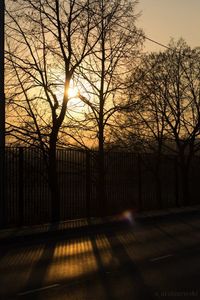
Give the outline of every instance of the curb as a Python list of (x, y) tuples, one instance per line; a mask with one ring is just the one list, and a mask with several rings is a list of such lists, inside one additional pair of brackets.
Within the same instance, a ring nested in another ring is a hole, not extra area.
[[(130, 229), (131, 222), (128, 217), (118, 216), (107, 217), (102, 219), (102, 218), (81, 219), (56, 223), (52, 224), (37, 225), (29, 227), (28, 226), (19, 228), (5, 229), (0, 230), (0, 240), (2, 244), (7, 245), (14, 243), (21, 243), (40, 242), (45, 239), (51, 239), (56, 237), (56, 239), (71, 238), (76, 238), (81, 235), (81, 236), (85, 236), (89, 234), (103, 233), (106, 229), (106, 233), (111, 234), (112, 230)], [(194, 216), (200, 214), (200, 205), (196, 206), (185, 207), (155, 211), (150, 211), (139, 213), (133, 216), (130, 211), (129, 214), (134, 223), (139, 223), (148, 224), (159, 221), (165, 221), (168, 219), (176, 219), (181, 216), (188, 217)]]

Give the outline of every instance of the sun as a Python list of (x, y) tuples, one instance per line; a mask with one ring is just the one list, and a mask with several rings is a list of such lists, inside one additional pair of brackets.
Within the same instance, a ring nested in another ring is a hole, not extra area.
[(81, 94), (80, 90), (76, 84), (72, 81), (70, 81), (70, 85), (68, 91), (68, 111), (69, 115), (74, 117), (79, 118), (82, 116), (80, 115), (84, 115), (85, 111), (85, 105), (82, 100), (81, 102), (80, 96)]
[[(66, 95), (65, 96), (67, 96), (68, 102), (70, 102), (70, 104), (75, 103), (80, 101), (79, 95), (80, 97), (80, 92), (77, 86), (75, 86), (73, 82), (70, 82), (70, 85)], [(55, 93), (57, 98), (60, 105), (62, 105), (62, 104), (65, 92), (64, 89), (64, 84), (61, 84), (57, 85)]]
[(80, 93), (77, 87), (72, 85), (71, 84), (68, 91), (68, 95), (69, 99), (78, 98)]
[(69, 85), (69, 87), (67, 91), (65, 91), (64, 82), (64, 75), (60, 75), (58, 84), (57, 84), (55, 93), (58, 100), (59, 106), (61, 107), (63, 103), (64, 97), (66, 97), (67, 103), (67, 112), (69, 115), (80, 119), (82, 115), (85, 119), (85, 113), (87, 112), (88, 108), (86, 104), (83, 100), (83, 98), (89, 99), (89, 94), (87, 93), (87, 89), (85, 89), (89, 86), (84, 81), (78, 82), (77, 80), (71, 79)]

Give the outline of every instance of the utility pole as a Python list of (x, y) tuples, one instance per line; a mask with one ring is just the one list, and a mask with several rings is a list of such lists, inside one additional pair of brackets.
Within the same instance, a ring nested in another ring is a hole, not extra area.
[(0, 0), (0, 227), (4, 226), (5, 222), (5, 101), (4, 82), (4, 34), (5, 12), (5, 0)]

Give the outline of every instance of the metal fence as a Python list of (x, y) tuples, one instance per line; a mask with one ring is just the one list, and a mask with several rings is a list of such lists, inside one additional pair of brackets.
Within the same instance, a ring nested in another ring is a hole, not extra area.
[[(159, 174), (155, 166), (157, 165), (157, 157), (151, 154), (119, 153), (110, 152), (105, 154), (105, 192), (106, 202), (105, 215), (111, 215), (116, 214), (128, 209), (145, 210), (170, 207), (183, 204), (183, 198), (181, 178), (177, 158), (176, 156), (169, 156), (165, 155), (161, 159), (159, 167)], [(5, 210), (6, 225), (17, 225), (46, 223), (51, 221), (51, 196), (48, 181), (47, 169), (41, 152), (36, 149), (28, 148), (7, 148), (5, 152), (5, 193), (6, 197)], [(65, 220), (99, 216), (100, 206), (97, 193), (98, 173), (98, 154), (95, 152), (72, 150), (57, 150), (57, 173), (60, 195), (60, 220)], [(196, 204), (199, 200), (199, 177), (200, 157), (194, 157), (191, 163), (189, 178), (190, 196), (190, 204)]]

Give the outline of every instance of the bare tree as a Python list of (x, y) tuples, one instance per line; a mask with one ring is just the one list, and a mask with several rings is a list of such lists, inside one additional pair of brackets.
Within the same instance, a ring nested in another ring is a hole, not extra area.
[[(198, 48), (192, 49), (181, 39), (177, 43), (171, 42), (168, 50), (161, 53), (147, 55), (138, 73), (133, 75), (141, 79), (139, 80), (133, 79), (132, 93), (140, 108), (131, 114), (141, 127), (141, 133), (146, 141), (151, 145), (155, 145), (156, 152), (159, 158), (163, 151), (173, 152), (178, 154), (180, 168), (181, 172), (184, 203), (188, 205), (189, 197), (189, 190), (188, 177), (191, 160), (195, 152), (199, 150), (199, 144), (198, 140), (200, 131), (200, 52)], [(149, 136), (148, 139), (144, 136)]]
[(96, 20), (96, 15), (92, 15), (96, 6), (97, 0), (29, 0), (25, 1), (21, 0), (17, 0), (14, 2), (8, 1), (7, 5), (6, 28), (6, 45), (7, 49), (6, 53), (7, 65), (7, 97), (9, 100), (9, 116), (7, 119), (7, 130), (13, 136), (29, 145), (35, 145), (42, 149), (44, 155), (47, 159), (49, 174), (49, 181), (52, 197), (52, 214), (53, 219), (57, 219), (59, 215), (59, 192), (56, 171), (56, 148), (59, 136), (59, 132), (66, 118), (66, 113), (68, 109), (70, 83), (75, 72), (85, 59), (93, 50), (99, 40), (101, 33), (93, 35), (94, 29), (97, 25)]
[(112, 129), (115, 125), (115, 118), (121, 110), (126, 110), (129, 106), (128, 98), (126, 94), (127, 88), (127, 78), (133, 70), (138, 62), (143, 37), (142, 33), (135, 25), (137, 17), (136, 8), (137, 1), (112, 0), (112, 1), (99, 0), (96, 5), (94, 13), (96, 20), (94, 35), (96, 41), (99, 36), (98, 42), (92, 51), (78, 70), (81, 84), (83, 85), (79, 97), (85, 104), (85, 120), (83, 120), (82, 125), (85, 123), (83, 130), (87, 130), (90, 140), (94, 140), (94, 144), (98, 150), (98, 190), (99, 200), (102, 210), (105, 208), (106, 201), (106, 197), (104, 189), (105, 183), (104, 153), (105, 145), (111, 138)]

